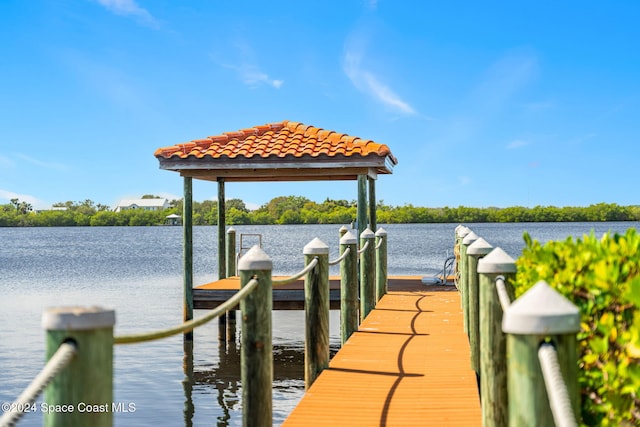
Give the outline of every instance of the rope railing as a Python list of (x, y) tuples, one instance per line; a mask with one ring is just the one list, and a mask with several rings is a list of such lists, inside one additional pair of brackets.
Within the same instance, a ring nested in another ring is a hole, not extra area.
[(305, 275), (314, 268), (318, 263), (318, 258), (316, 257), (304, 268), (298, 273), (294, 275), (284, 279), (272, 280), (272, 286), (280, 286), (288, 284), (293, 282), (299, 279)]
[(46, 387), (70, 362), (77, 352), (77, 348), (74, 342), (70, 341), (62, 343), (58, 349), (39, 373), (29, 385), (13, 403), (9, 404), (8, 408), (0, 418), (0, 427), (6, 427), (14, 426), (26, 412), (31, 410), (33, 404), (38, 397)]
[(162, 330), (145, 333), (119, 336), (114, 337), (114, 344), (130, 344), (149, 341), (156, 340), (191, 331), (197, 327), (202, 325), (220, 316), (235, 307), (255, 289), (259, 283), (257, 279), (252, 279), (246, 286), (242, 287), (239, 291), (226, 301), (214, 309), (204, 316), (185, 322), (178, 326)]
[(556, 349), (554, 345), (550, 343), (542, 343), (538, 350), (538, 356), (545, 384), (546, 389), (556, 427), (577, 427), (576, 419), (573, 410), (567, 387), (561, 372)]
[(329, 266), (337, 265), (338, 264), (344, 260), (349, 254), (350, 252), (350, 248), (346, 248), (343, 253), (343, 254), (333, 261), (330, 261), (328, 262)]
[(368, 248), (370, 242), (368, 241), (356, 252), (359, 254), (361, 254), (365, 252)]
[(511, 300), (507, 291), (506, 284), (504, 276), (498, 276), (495, 281), (496, 289), (498, 295), (499, 301), (503, 311), (505, 311), (509, 308), (511, 304)]

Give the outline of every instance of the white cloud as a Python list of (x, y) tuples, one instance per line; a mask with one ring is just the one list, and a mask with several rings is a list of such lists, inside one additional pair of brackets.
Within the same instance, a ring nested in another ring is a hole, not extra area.
[(25, 194), (21, 194), (6, 190), (0, 188), (0, 200), (4, 204), (8, 203), (12, 199), (18, 199), (22, 202), (26, 202), (32, 205), (33, 209), (45, 209), (50, 207), (50, 204), (33, 196)]
[(507, 144), (506, 148), (509, 149), (515, 149), (523, 147), (529, 145), (529, 143), (528, 141), (520, 140), (515, 140)]
[(246, 86), (253, 88), (257, 87), (262, 84), (268, 85), (278, 89), (284, 84), (284, 80), (273, 79), (267, 74), (260, 70), (256, 65), (248, 64), (237, 65), (223, 64), (224, 67), (231, 69), (237, 72), (239, 78)]
[(347, 39), (343, 61), (343, 70), (354, 86), (359, 90), (394, 110), (394, 111), (410, 115), (416, 114), (416, 112), (410, 104), (405, 101), (387, 85), (380, 81), (378, 77), (372, 72), (363, 66), (363, 59), (365, 50), (366, 38), (360, 34), (353, 34)]
[(54, 162), (50, 162), (44, 161), (22, 154), (16, 154), (16, 158), (17, 157), (32, 164), (43, 168), (61, 171), (67, 170), (68, 169), (66, 165)]
[(157, 28), (159, 24), (156, 18), (148, 11), (144, 8), (138, 5), (135, 0), (95, 0), (101, 5), (111, 12), (117, 15), (134, 18), (139, 23), (153, 28)]
[(261, 85), (268, 85), (278, 90), (284, 84), (284, 80), (280, 79), (274, 79), (261, 69), (256, 58), (254, 51), (248, 43), (242, 40), (236, 40), (233, 44), (239, 59), (235, 61), (230, 61), (220, 60), (212, 55), (212, 59), (221, 66), (236, 72), (238, 78), (247, 86), (251, 88), (255, 88)]

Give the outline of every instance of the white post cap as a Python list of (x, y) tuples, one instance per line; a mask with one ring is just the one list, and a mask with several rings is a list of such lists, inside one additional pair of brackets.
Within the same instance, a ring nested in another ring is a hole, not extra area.
[(357, 239), (354, 234), (350, 231), (348, 231), (341, 237), (340, 242), (340, 244), (344, 244), (346, 245), (353, 244), (357, 244)]
[(484, 238), (479, 238), (469, 245), (467, 249), (467, 255), (480, 256), (485, 255), (489, 253), (493, 250), (493, 246), (489, 244)]
[(238, 271), (245, 271), (256, 270), (260, 271), (267, 270), (272, 270), (273, 266), (271, 258), (261, 249), (259, 245), (254, 245), (246, 254), (241, 257), (238, 263)]
[(344, 232), (348, 231), (348, 228), (347, 227), (343, 225), (343, 226), (340, 227), (339, 232)]
[(512, 334), (525, 335), (568, 334), (580, 332), (580, 315), (578, 307), (552, 288), (544, 281), (540, 281), (510, 305), (504, 314), (502, 325), (503, 332)]
[(324, 255), (329, 253), (329, 247), (323, 241), (316, 237), (307, 244), (303, 249), (303, 255)]
[(489, 273), (493, 274), (508, 273), (516, 273), (517, 271), (515, 260), (507, 254), (504, 250), (499, 247), (495, 247), (491, 252), (478, 261), (477, 273)]
[(469, 227), (463, 226), (457, 230), (457, 235), (459, 238), (463, 238), (472, 231), (468, 228)]
[(236, 232), (235, 228), (231, 227), (229, 227), (227, 231), (227, 233), (234, 233)]
[(360, 235), (360, 238), (365, 238), (363, 239), (371, 238), (371, 239), (375, 237), (375, 235), (371, 229), (370, 228), (366, 228)]
[(462, 244), (463, 244), (468, 246), (469, 245), (478, 239), (479, 237), (475, 232), (471, 231), (462, 239)]
[(100, 329), (113, 327), (115, 323), (115, 311), (111, 309), (106, 309), (99, 307), (88, 307), (72, 306), (70, 307), (57, 307), (48, 309), (43, 313), (42, 320), (42, 327), (46, 330), (56, 330), (60, 331), (64, 330), (71, 331)]
[(375, 236), (378, 237), (388, 236), (387, 235), (387, 233), (385, 229), (381, 227), (375, 232)]

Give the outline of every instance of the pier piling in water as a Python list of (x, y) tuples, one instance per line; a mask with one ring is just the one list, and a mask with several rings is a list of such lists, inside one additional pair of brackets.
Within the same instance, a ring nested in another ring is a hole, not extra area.
[(318, 264), (306, 274), (304, 282), (305, 298), (305, 388), (308, 389), (323, 370), (328, 367), (330, 354), (329, 343), (330, 338), (329, 327), (330, 301), (329, 282), (329, 247), (319, 239), (315, 238), (305, 246), (303, 250), (305, 266), (309, 265), (317, 257)]
[(45, 390), (43, 405), (52, 410), (43, 410), (44, 414), (43, 426), (87, 426), (110, 427), (113, 423), (113, 329), (115, 322), (115, 311), (96, 307), (64, 307), (50, 309), (44, 312), (41, 324), (46, 331), (46, 356), (48, 361), (63, 342), (72, 342), (77, 348), (77, 353), (66, 368), (56, 376)]

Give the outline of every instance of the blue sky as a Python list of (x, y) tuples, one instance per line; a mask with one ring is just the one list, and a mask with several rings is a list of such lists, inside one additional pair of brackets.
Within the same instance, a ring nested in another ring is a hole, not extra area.
[[(376, 196), (387, 204), (429, 206), (581, 206), (596, 203), (639, 204), (640, 50), (640, 3), (634, 1), (496, 2), (356, 0), (319, 1), (2, 0), (0, 12), (0, 204), (16, 197), (41, 208), (72, 199), (114, 205), (119, 199), (154, 194), (178, 199), (182, 194), (182, 180), (177, 173), (159, 170), (155, 148), (261, 124), (289, 119), (387, 144), (399, 161), (393, 175), (379, 177)], [(356, 182), (228, 184), (226, 197), (243, 199), (250, 207), (260, 205), (279, 195), (303, 195), (315, 201), (356, 198)], [(194, 199), (216, 199), (217, 186), (213, 183), (195, 182)]]

